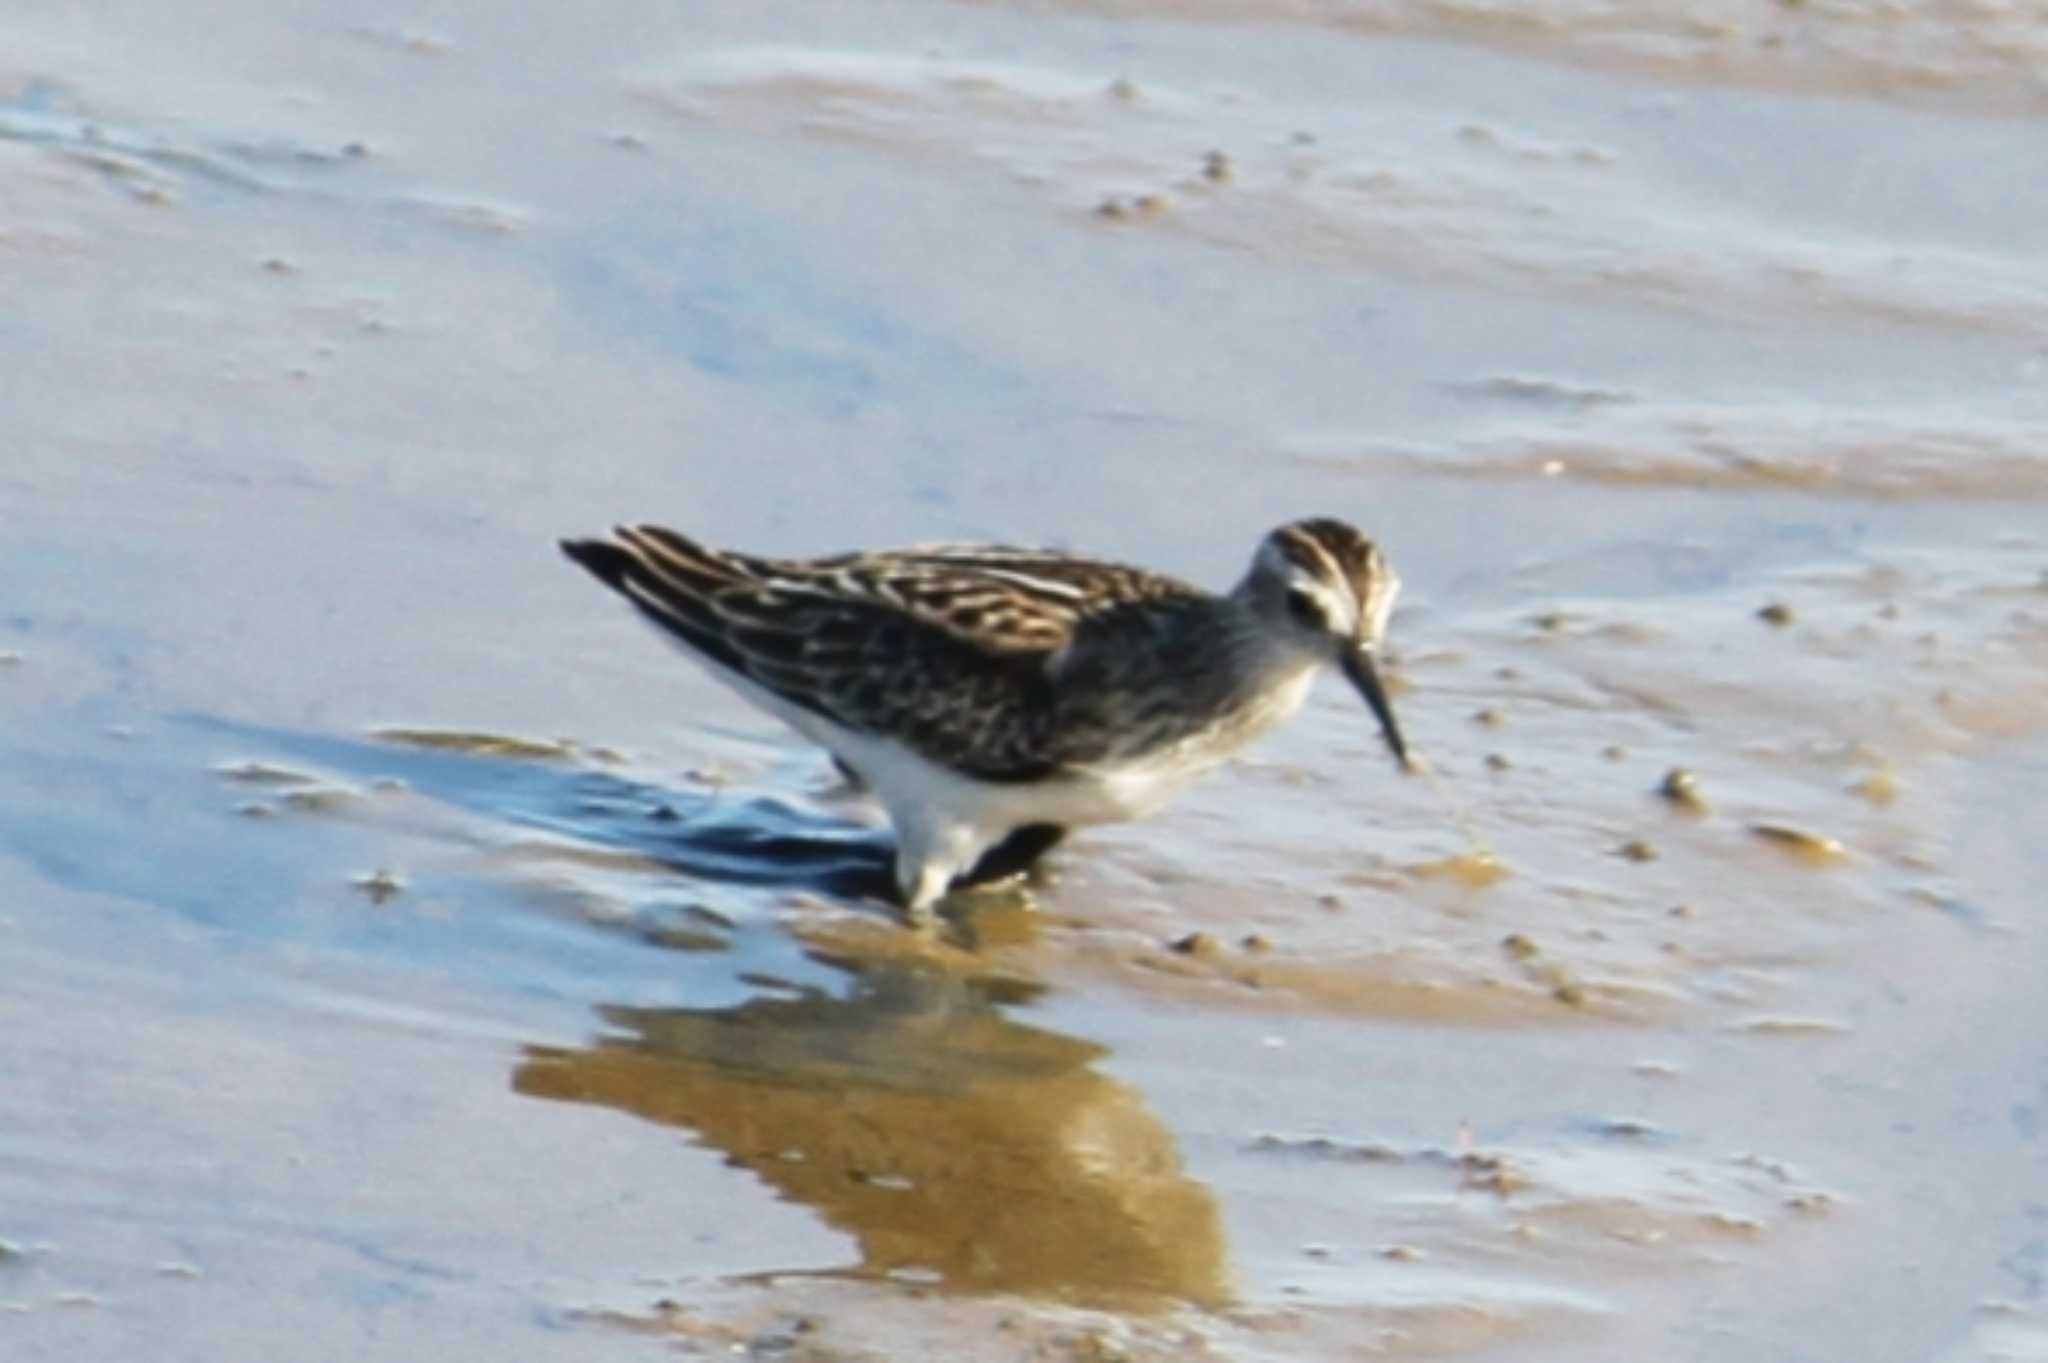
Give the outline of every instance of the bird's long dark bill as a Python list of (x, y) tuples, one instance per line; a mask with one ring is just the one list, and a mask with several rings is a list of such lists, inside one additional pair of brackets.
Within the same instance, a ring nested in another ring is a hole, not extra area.
[(1380, 723), (1384, 737), (1397, 760), (1405, 770), (1409, 765), (1405, 744), (1377, 669), (1373, 653), (1368, 648), (1355, 648), (1345, 654), (1342, 663), (1345, 674), (1372, 710)]

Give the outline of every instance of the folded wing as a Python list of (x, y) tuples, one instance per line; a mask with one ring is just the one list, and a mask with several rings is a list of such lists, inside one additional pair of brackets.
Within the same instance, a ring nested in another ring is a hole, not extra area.
[(718, 666), (846, 728), (895, 739), (926, 757), (990, 781), (1033, 780), (1098, 756), (1071, 726), (1060, 724), (1056, 661), (1081, 626), (1130, 604), (1193, 591), (1170, 579), (1112, 565), (1089, 564), (1030, 550), (940, 547), (800, 562), (768, 560), (709, 549), (659, 526), (620, 528), (612, 540), (564, 541), (563, 551), (628, 599), (652, 621)]

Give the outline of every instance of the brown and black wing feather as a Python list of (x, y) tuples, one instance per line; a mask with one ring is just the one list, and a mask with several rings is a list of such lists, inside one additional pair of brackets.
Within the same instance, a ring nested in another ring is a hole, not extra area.
[(1113, 628), (1122, 608), (1167, 597), (1198, 599), (1194, 589), (1157, 575), (1027, 550), (941, 547), (798, 562), (760, 559), (706, 548), (663, 528), (619, 528), (615, 540), (564, 541), (563, 551), (633, 603), (653, 622), (718, 666), (846, 728), (896, 739), (929, 759), (990, 781), (1032, 780), (1109, 754), (1115, 741), (1092, 724), (1076, 729), (1054, 663), (1080, 629)]

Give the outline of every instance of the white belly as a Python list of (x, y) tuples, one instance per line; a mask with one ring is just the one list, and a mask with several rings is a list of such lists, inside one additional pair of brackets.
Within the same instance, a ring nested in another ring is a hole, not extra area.
[(929, 878), (941, 891), (953, 875), (971, 867), (980, 852), (1022, 827), (1046, 824), (1068, 829), (1136, 819), (1157, 810), (1199, 777), (1300, 706), (1315, 676), (1311, 667), (1271, 690), (1259, 710), (1223, 732), (1200, 735), (1136, 761), (1078, 768), (1046, 780), (990, 783), (931, 762), (893, 739), (852, 731), (702, 657), (713, 675), (840, 758), (860, 775), (887, 811), (899, 835), (899, 875), (914, 904), (926, 893), (921, 867), (938, 866)]

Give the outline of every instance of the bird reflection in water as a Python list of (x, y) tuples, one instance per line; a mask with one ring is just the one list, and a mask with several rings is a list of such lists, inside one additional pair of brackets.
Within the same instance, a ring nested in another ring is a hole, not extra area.
[(1091, 1069), (1102, 1047), (1010, 1020), (998, 1005), (1025, 1001), (1037, 987), (1012, 980), (965, 979), (921, 962), (838, 962), (853, 981), (847, 996), (760, 997), (726, 1011), (605, 1006), (599, 1012), (614, 1031), (585, 1048), (529, 1047), (512, 1080), (517, 1092), (541, 1098), (599, 1104), (690, 1131), (793, 1201), (810, 1207), (860, 1244), (859, 1276), (915, 1273), (959, 1291), (1017, 1293), (1088, 1304), (1218, 1303), (1227, 1296), (1221, 1223), (1210, 1192), (1184, 1174), (1174, 1140), (1134, 1090)]

